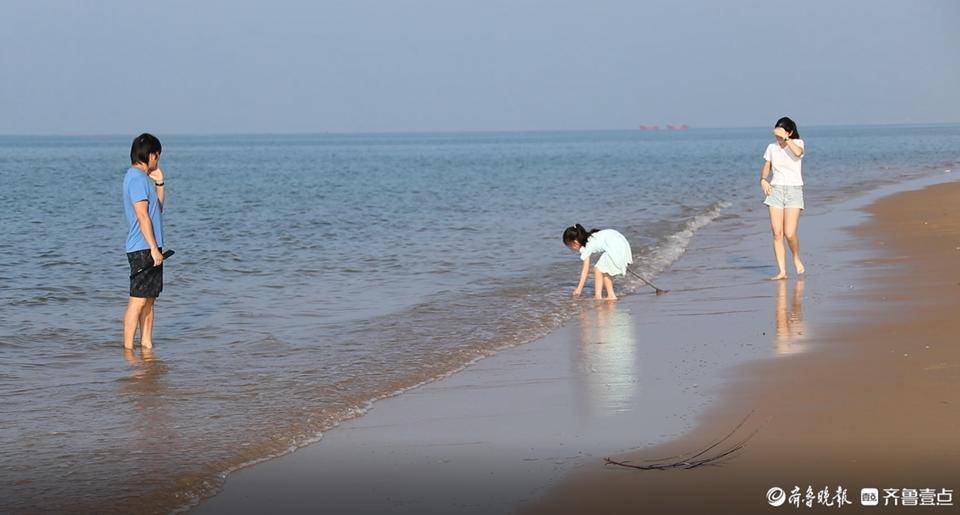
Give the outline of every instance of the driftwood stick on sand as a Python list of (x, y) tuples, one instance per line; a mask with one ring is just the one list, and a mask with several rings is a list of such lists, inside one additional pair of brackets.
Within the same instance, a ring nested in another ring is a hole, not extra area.
[(622, 461), (614, 460), (608, 457), (604, 458), (605, 464), (643, 470), (662, 470), (678, 468), (690, 469), (705, 465), (714, 465), (726, 458), (730, 458), (745, 447), (746, 443), (760, 431), (759, 427), (744, 438), (724, 448), (719, 449), (714, 454), (706, 455), (731, 438), (746, 422), (755, 411), (751, 411), (727, 435), (699, 451), (692, 453), (685, 453), (667, 457), (643, 460), (646, 464), (635, 464), (628, 461)]

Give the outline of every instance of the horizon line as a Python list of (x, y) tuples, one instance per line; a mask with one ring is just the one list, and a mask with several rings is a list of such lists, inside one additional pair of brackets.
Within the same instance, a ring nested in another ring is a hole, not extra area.
[[(332, 130), (328, 131), (228, 132), (171, 132), (167, 133), (159, 132), (154, 133), (172, 137), (195, 136), (203, 137), (218, 136), (327, 136), (333, 135), (348, 136), (398, 135), (455, 134), (497, 134), (542, 133), (605, 132), (683, 132), (692, 130), (749, 129), (768, 128), (764, 125), (716, 126), (712, 125), (698, 126), (689, 126), (685, 129), (668, 129), (666, 123), (658, 129), (641, 129), (640, 125), (629, 128), (558, 129), (501, 129), (421, 130), (353, 131), (342, 131)], [(950, 122), (896, 122), (874, 123), (825, 123), (804, 125), (809, 128), (826, 127), (830, 128), (849, 127), (908, 127), (960, 125), (960, 120)], [(0, 133), (0, 137), (63, 137), (67, 138), (100, 137), (128, 137), (130, 133), (99, 133), (51, 132), (49, 133), (28, 133), (24, 134)]]

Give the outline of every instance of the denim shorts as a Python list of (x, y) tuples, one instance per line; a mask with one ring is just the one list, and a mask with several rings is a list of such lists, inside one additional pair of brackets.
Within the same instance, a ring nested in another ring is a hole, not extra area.
[(803, 191), (802, 186), (773, 185), (771, 193), (765, 199), (763, 203), (771, 207), (784, 208), (797, 208), (804, 209)]

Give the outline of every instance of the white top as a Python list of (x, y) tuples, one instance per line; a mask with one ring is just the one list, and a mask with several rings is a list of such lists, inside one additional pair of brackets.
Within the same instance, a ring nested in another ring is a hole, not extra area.
[[(803, 186), (801, 171), (802, 157), (798, 157), (786, 146), (782, 147), (777, 143), (772, 143), (767, 146), (763, 156), (764, 160), (771, 162), (772, 168), (772, 177), (770, 181), (771, 185)], [(793, 139), (792, 141), (803, 150), (804, 144), (803, 139)]]
[(607, 229), (596, 232), (589, 237), (586, 244), (580, 248), (580, 256), (583, 261), (588, 261), (593, 253), (603, 253), (596, 266), (602, 271), (611, 275), (625, 275), (628, 265), (633, 263), (632, 252), (628, 240), (619, 232), (613, 229)]

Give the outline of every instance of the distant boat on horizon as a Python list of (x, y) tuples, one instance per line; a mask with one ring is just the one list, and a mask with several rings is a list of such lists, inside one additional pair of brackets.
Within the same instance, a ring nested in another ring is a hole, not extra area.
[[(686, 130), (690, 128), (686, 123), (682, 124), (666, 124), (666, 130), (677, 131)], [(641, 124), (638, 128), (642, 131), (655, 131), (660, 130), (660, 125), (647, 125)]]

